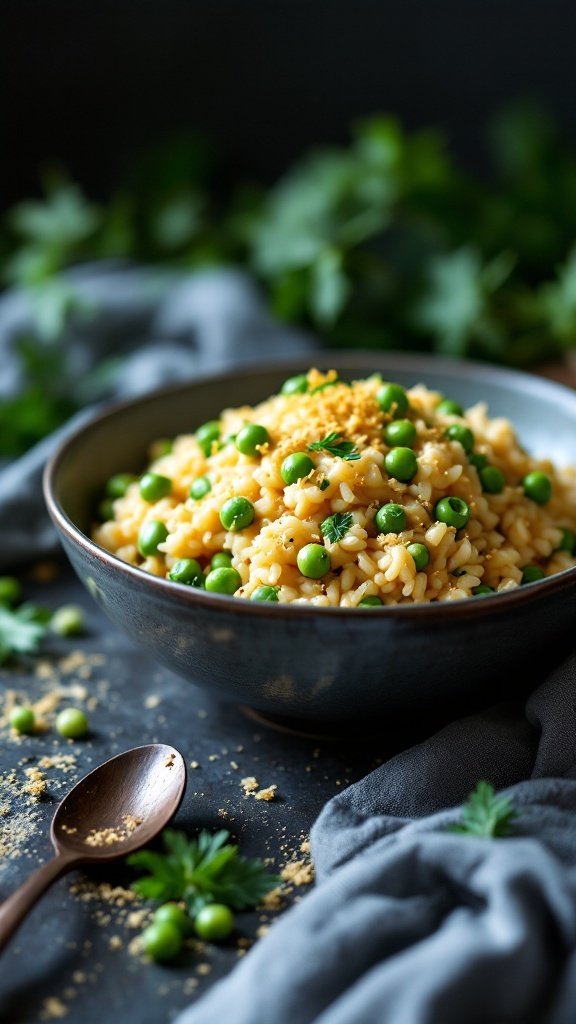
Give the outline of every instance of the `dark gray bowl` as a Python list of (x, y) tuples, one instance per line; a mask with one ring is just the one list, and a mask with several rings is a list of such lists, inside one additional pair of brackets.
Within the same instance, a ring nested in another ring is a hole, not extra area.
[[(432, 714), (444, 717), (525, 691), (573, 647), (576, 610), (576, 568), (502, 595), (447, 604), (347, 610), (257, 603), (199, 591), (152, 576), (126, 564), (93, 543), (88, 536), (91, 510), (107, 479), (119, 470), (141, 471), (151, 440), (190, 431), (226, 406), (257, 402), (276, 392), (284, 378), (307, 368), (300, 359), (269, 366), (206, 377), (110, 408), (77, 431), (60, 449), (45, 470), (45, 492), (48, 508), (79, 577), (111, 619), (161, 661), (193, 683), (227, 699), (274, 715), (336, 722), (377, 718), (391, 721)], [(576, 463), (576, 393), (532, 376), (472, 364), (418, 356), (350, 352), (311, 354), (310, 362), (338, 368), (344, 378), (360, 377), (377, 370), (407, 386), (421, 381), (466, 405), (485, 398), (492, 414), (512, 419), (525, 446), (535, 454), (549, 453), (559, 463)]]

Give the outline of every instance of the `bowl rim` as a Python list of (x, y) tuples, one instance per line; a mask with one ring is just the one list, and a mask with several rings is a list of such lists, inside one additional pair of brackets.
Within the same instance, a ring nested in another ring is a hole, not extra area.
[(526, 372), (465, 359), (453, 359), (435, 355), (379, 350), (337, 350), (316, 348), (287, 358), (253, 361), (201, 372), (186, 381), (169, 384), (133, 397), (107, 402), (70, 432), (46, 463), (43, 475), (43, 492), (48, 511), (57, 529), (73, 543), (114, 571), (122, 573), (140, 588), (150, 587), (164, 597), (183, 605), (219, 608), (240, 614), (287, 617), (293, 619), (358, 615), (369, 620), (384, 616), (401, 620), (445, 618), (448, 604), (451, 622), (471, 616), (480, 620), (494, 612), (494, 598), (502, 609), (566, 590), (576, 581), (576, 566), (540, 580), (508, 591), (480, 596), (477, 600), (468, 600), (360, 607), (324, 606), (288, 603), (258, 602), (200, 590), (149, 573), (122, 560), (93, 541), (71, 520), (56, 498), (55, 486), (60, 466), (70, 453), (93, 428), (129, 409), (155, 402), (205, 384), (235, 381), (275, 372), (288, 374), (318, 364), (345, 369), (371, 369), (378, 373), (378, 362), (386, 362), (386, 371), (413, 372), (416, 368), (425, 376), (427, 370), (466, 373), (480, 382), (506, 384), (514, 391), (552, 399), (576, 416), (576, 392), (561, 384)]

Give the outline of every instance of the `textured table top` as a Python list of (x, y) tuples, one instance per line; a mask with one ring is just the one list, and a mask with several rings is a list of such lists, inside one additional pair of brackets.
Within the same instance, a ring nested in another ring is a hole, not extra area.
[[(290, 863), (289, 873), (301, 881), (309, 876), (305, 841), (317, 813), (330, 796), (371, 769), (400, 742), (401, 738), (334, 742), (282, 734), (248, 717), (240, 709), (212, 701), (208, 695), (159, 666), (108, 623), (69, 570), (61, 564), (53, 580), (39, 581), (35, 570), (22, 574), (26, 597), (53, 608), (71, 602), (83, 604), (87, 614), (87, 633), (79, 638), (52, 638), (43, 644), (40, 655), (0, 668), (0, 717), (14, 694), (33, 703), (44, 698), (48, 728), (42, 735), (18, 738), (6, 724), (0, 725), (0, 898), (4, 898), (52, 853), (47, 833), (55, 806), (76, 780), (107, 758), (130, 747), (153, 741), (169, 742), (183, 753), (189, 769), (186, 796), (174, 824), (192, 835), (201, 827), (229, 829), (245, 855), (271, 858), (271, 870), (277, 872)], [(72, 1024), (115, 1019), (140, 1024), (163, 1024), (230, 970), (279, 910), (238, 914), (239, 933), (224, 945), (196, 944), (175, 965), (161, 966), (146, 962), (133, 943), (143, 926), (142, 904), (131, 901), (129, 886), (134, 874), (121, 863), (75, 873), (57, 882), (31, 913), (2, 956), (0, 979), (0, 1020), (6, 1024), (32, 1024), (41, 1020), (63, 1019)], [(58, 709), (69, 704), (86, 709), (92, 729), (88, 738), (74, 742), (60, 738), (52, 725)], [(268, 803), (246, 795), (240, 780), (254, 775), (262, 787), (277, 785), (276, 798)], [(282, 910), (305, 892), (308, 885), (287, 881), (283, 885)]]

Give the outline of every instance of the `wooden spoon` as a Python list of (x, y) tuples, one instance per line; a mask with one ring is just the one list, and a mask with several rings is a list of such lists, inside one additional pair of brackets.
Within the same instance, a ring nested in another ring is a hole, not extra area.
[(60, 803), (52, 820), (50, 837), (57, 855), (39, 868), (22, 886), (0, 905), (0, 950), (2, 950), (25, 916), (48, 887), (61, 876), (80, 864), (98, 863), (125, 856), (151, 841), (169, 821), (178, 809), (186, 784), (186, 767), (182, 755), (169, 745), (151, 744), (131, 749), (110, 759), (85, 776)]

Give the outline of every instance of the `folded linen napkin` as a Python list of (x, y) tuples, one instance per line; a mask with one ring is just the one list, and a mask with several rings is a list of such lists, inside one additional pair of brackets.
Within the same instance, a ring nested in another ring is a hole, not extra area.
[[(310, 336), (273, 321), (250, 278), (234, 270), (213, 270), (184, 275), (103, 263), (71, 270), (65, 276), (80, 311), (64, 337), (74, 375), (80, 380), (104, 358), (122, 356), (121, 371), (111, 382), (107, 399), (125, 398), (151, 390), (166, 383), (264, 358), (269, 360), (312, 351), (317, 346)], [(57, 539), (45, 509), (41, 491), (41, 475), (47, 459), (66, 436), (95, 412), (93, 407), (82, 412), (19, 459), (0, 467), (0, 520), (1, 532), (0, 567), (6, 568), (32, 558), (44, 556), (58, 549)], [(0, 298), (0, 400), (17, 393), (22, 383), (14, 343), (20, 338), (35, 337), (34, 321), (29, 298), (20, 291), (10, 291)]]
[[(512, 1024), (568, 1024), (574, 1020), (576, 996), (576, 657), (570, 659), (521, 706), (503, 705), (451, 724), (426, 741), (395, 757), (327, 803), (313, 829), (311, 839), (318, 880), (315, 889), (281, 919), (226, 979), (178, 1018), (176, 1024), (201, 1024), (225, 1017), (227, 1024)], [(495, 840), (455, 834), (446, 829), (461, 813), (453, 805), (462, 802), (480, 777), (505, 788), (520, 814), (512, 837)]]

